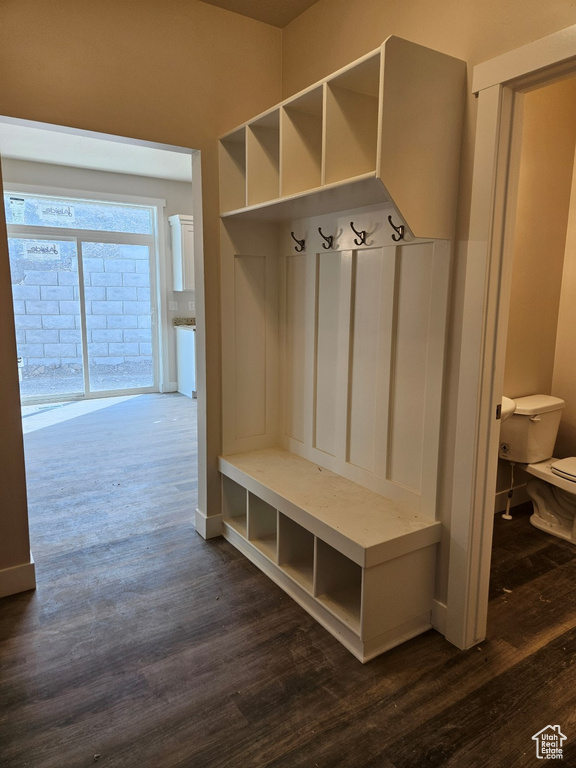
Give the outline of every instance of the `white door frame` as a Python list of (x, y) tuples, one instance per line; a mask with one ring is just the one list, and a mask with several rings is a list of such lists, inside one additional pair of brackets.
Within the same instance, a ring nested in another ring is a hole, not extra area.
[(508, 211), (507, 200), (515, 200), (518, 159), (514, 150), (520, 143), (512, 140), (519, 123), (514, 118), (519, 93), (576, 72), (576, 29), (575, 25), (474, 67), (472, 91), (479, 97), (472, 189), (470, 231), (466, 256), (466, 270), (457, 409), (450, 554), (448, 580), (446, 638), (459, 647), (468, 648), (485, 638), (486, 630), (499, 430), (495, 407), (501, 402), (512, 262), (509, 242), (512, 207)]

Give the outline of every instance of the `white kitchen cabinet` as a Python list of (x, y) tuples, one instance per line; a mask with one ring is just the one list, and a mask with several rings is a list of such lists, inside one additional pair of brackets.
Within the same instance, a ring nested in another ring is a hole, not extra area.
[(194, 224), (192, 215), (177, 214), (169, 217), (171, 232), (171, 242), (173, 261), (173, 291), (193, 291), (195, 287), (194, 266)]
[(195, 339), (195, 326), (182, 325), (184, 326), (176, 326), (177, 356), (177, 384), (178, 392), (192, 398), (196, 396), (196, 382)]

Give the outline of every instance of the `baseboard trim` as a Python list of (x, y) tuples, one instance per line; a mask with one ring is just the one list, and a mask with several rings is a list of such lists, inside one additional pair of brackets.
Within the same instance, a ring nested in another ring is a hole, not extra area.
[[(526, 490), (526, 484), (522, 484), (514, 487), (514, 491), (511, 503), (514, 507), (531, 500), (530, 499)], [(495, 494), (495, 514), (505, 511), (508, 498), (508, 490), (504, 490)]]
[(200, 510), (196, 508), (195, 515), (195, 525), (197, 533), (205, 539), (211, 539), (222, 535), (222, 515), (207, 516)]
[(431, 621), (432, 627), (444, 636), (446, 635), (447, 613), (447, 605), (438, 600), (432, 600)]
[(35, 568), (34, 561), (32, 555), (30, 555), (31, 562), (0, 570), (0, 598), (26, 591), (36, 589)]

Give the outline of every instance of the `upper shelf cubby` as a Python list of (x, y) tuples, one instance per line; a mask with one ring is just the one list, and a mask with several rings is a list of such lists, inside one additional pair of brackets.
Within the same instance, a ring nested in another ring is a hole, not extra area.
[(325, 149), (325, 169), (324, 180), (326, 184), (342, 181), (369, 173), (376, 173), (378, 139), (380, 75), (380, 56), (376, 55), (328, 81), (326, 87), (326, 126)]
[(320, 187), (322, 183), (322, 161), (323, 87), (318, 87), (291, 101), (282, 108), (282, 130), (281, 192), (283, 197), (293, 195)]
[(229, 133), (220, 139), (220, 188), (222, 216), (284, 220), (354, 207), (359, 200), (363, 206), (391, 201), (413, 237), (451, 240), (454, 228), (465, 83), (465, 62), (396, 37), (390, 37), (376, 50)]

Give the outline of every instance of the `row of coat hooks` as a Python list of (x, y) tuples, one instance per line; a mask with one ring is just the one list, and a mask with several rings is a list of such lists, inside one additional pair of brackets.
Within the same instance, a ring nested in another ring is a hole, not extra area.
[[(350, 221), (350, 226), (353, 232), (356, 236), (353, 243), (358, 246), (367, 245), (367, 240), (368, 232), (364, 230), (357, 230), (354, 225), (354, 222)], [(388, 222), (396, 233), (391, 236), (393, 241), (397, 242), (404, 239), (405, 229), (404, 225), (394, 225), (391, 215), (388, 215)], [(324, 249), (329, 250), (333, 249), (334, 235), (325, 235), (322, 231), (321, 227), (318, 227), (318, 231), (325, 242), (321, 244)], [(292, 239), (296, 242), (295, 251), (299, 253), (305, 250), (305, 239), (298, 239), (292, 230), (291, 235)]]

